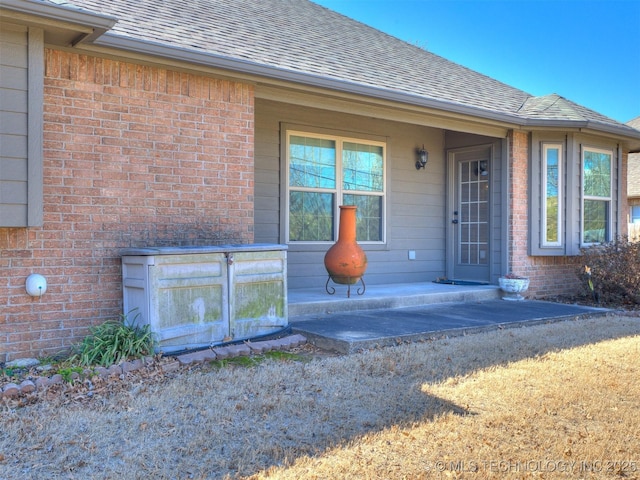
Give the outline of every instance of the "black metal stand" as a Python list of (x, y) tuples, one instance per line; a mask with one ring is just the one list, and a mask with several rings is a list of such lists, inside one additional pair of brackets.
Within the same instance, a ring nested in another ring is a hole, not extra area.
[[(331, 295), (335, 294), (336, 290), (333, 286), (329, 286), (329, 282), (331, 281), (331, 276), (329, 276), (326, 283), (325, 288), (326, 292)], [(358, 295), (362, 295), (364, 294), (366, 290), (366, 286), (364, 282), (363, 277), (360, 277), (359, 281), (362, 285), (362, 287), (357, 289), (357, 293)], [(351, 283), (347, 283), (347, 297), (350, 298)]]

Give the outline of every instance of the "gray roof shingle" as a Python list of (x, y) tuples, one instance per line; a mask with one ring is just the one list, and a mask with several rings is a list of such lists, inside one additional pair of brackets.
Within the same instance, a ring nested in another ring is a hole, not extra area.
[(527, 93), (455, 63), (307, 0), (76, 0), (63, 0), (66, 4), (118, 18), (118, 23), (104, 36), (131, 39), (172, 48), (229, 58), (297, 74), (390, 92), (409, 98), (432, 100), (442, 108), (461, 106), (481, 111), (507, 115), (516, 119), (546, 121), (588, 121), (618, 129), (627, 127), (609, 118), (555, 95), (537, 98)]

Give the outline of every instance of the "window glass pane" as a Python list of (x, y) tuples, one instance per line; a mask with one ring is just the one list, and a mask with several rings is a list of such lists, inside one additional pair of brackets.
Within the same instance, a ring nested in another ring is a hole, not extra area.
[(336, 186), (336, 156), (335, 141), (329, 140), (296, 136), (291, 136), (289, 150), (289, 185), (293, 187), (301, 187), (334, 189)]
[(383, 192), (383, 147), (377, 146), (345, 142), (343, 145), (343, 188), (347, 190), (368, 191)]
[(343, 201), (343, 205), (355, 205), (358, 207), (356, 213), (356, 237), (358, 241), (382, 241), (382, 196), (344, 194)]
[(289, 227), (289, 241), (332, 241), (334, 237), (333, 227), (334, 195), (329, 193), (325, 193), (290, 191), (290, 198)]
[(545, 187), (546, 193), (546, 203), (545, 207), (546, 222), (546, 243), (555, 243), (559, 241), (559, 234), (558, 230), (559, 218), (559, 170), (560, 152), (558, 148), (548, 148), (545, 150), (546, 156), (546, 183)]
[(634, 223), (640, 223), (640, 206), (632, 206), (631, 209), (631, 222)]
[(602, 243), (607, 241), (609, 236), (608, 228), (609, 220), (608, 222), (609, 201), (595, 200), (590, 200), (584, 199), (584, 226), (583, 243)]
[(588, 196), (610, 197), (611, 191), (611, 154), (602, 152), (591, 151), (585, 150), (584, 155), (584, 194)]

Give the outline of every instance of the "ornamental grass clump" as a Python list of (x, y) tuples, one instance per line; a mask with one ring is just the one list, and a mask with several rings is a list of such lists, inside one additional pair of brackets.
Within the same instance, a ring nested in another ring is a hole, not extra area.
[(585, 293), (593, 297), (596, 302), (607, 304), (640, 305), (640, 242), (630, 242), (627, 237), (620, 237), (614, 241), (583, 249), (583, 257), (577, 273), (585, 289)]
[(128, 322), (125, 315), (121, 320), (112, 320), (91, 328), (90, 333), (77, 347), (74, 359), (84, 366), (109, 366), (133, 358), (140, 358), (153, 354), (154, 346), (154, 339), (149, 325), (137, 326), (135, 322), (137, 315), (132, 322)]

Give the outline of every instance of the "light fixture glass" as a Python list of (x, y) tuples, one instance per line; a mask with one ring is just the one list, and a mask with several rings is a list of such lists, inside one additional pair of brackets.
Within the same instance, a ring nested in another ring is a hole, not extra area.
[(418, 170), (425, 167), (428, 161), (428, 153), (425, 149), (423, 144), (422, 148), (417, 150), (417, 159), (415, 165), (417, 170)]
[(25, 284), (25, 287), (27, 294), (33, 297), (40, 297), (46, 292), (47, 288), (47, 282), (44, 276), (37, 274), (32, 274), (27, 277)]

